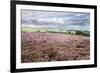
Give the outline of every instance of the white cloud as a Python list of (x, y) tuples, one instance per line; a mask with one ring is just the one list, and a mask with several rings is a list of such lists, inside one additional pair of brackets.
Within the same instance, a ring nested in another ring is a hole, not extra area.
[(36, 19), (40, 22), (42, 22), (53, 23), (64, 24), (64, 20), (60, 18), (52, 17), (54, 18), (42, 18)]
[(79, 13), (77, 14), (74, 15), (76, 16), (82, 16), (84, 14)]

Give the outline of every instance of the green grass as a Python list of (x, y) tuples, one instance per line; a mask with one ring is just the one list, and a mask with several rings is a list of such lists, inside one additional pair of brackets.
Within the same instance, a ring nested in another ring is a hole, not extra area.
[(90, 36), (90, 32), (88, 31), (76, 30), (71, 30), (59, 29), (50, 29), (42, 28), (38, 28), (26, 27), (22, 27), (22, 31), (25, 32), (50, 32), (55, 33), (60, 32), (66, 34), (77, 35)]
[(38, 28), (26, 27), (22, 27), (22, 31), (25, 32), (61, 32), (61, 30), (57, 29), (50, 29), (42, 28)]
[(22, 27), (22, 31), (25, 32), (36, 32), (40, 30), (38, 29), (37, 29), (29, 27)]

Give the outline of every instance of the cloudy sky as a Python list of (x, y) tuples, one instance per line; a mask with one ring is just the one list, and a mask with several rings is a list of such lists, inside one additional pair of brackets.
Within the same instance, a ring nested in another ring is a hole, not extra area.
[(53, 28), (66, 29), (70, 29), (81, 30), (79, 29), (84, 30), (89, 30), (90, 28), (90, 13), (84, 13), (76, 12), (78, 13), (74, 12), (62, 12), (58, 11), (60, 12), (50, 11), (41, 11), (27, 10), (22, 10), (21, 13), (22, 11), (21, 15), (22, 13), (21, 17), (22, 15), (21, 19), (22, 17), (21, 21), (22, 25), (30, 26), (34, 27), (45, 28)]

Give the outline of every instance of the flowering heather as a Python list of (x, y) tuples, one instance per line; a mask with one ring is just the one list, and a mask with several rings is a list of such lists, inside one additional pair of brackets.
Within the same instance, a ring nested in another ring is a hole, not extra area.
[(33, 62), (41, 62), (56, 61), (61, 61), (76, 60), (86, 60), (90, 59), (90, 40), (89, 36), (75, 35), (65, 34), (61, 33), (57, 33), (43, 32), (22, 32), (21, 41), (21, 61), (22, 63)]

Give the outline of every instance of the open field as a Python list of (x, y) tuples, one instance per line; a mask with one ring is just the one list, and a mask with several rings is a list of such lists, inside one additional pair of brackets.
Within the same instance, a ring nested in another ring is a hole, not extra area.
[(88, 31), (77, 30), (73, 30), (61, 29), (57, 29), (49, 28), (51, 29), (47, 28), (39, 28), (27, 27), (22, 27), (22, 31), (25, 32), (46, 32), (59, 33), (69, 34), (73, 35), (77, 35), (90, 36), (90, 32)]
[(85, 36), (78, 34), (80, 35), (76, 35), (76, 32), (75, 35), (71, 34), (67, 34), (55, 31), (57, 32), (55, 33), (51, 32), (47, 32), (47, 29), (46, 32), (42, 31), (44, 32), (39, 32), (42, 30), (38, 31), (34, 31), (30, 29), (28, 31), (28, 27), (26, 32), (26, 29), (24, 29), (22, 30), (21, 43), (22, 43), (21, 48), (21, 61), (22, 63), (33, 62), (41, 62), (56, 61), (61, 61), (76, 60), (86, 60), (90, 59), (90, 40), (89, 36)]

